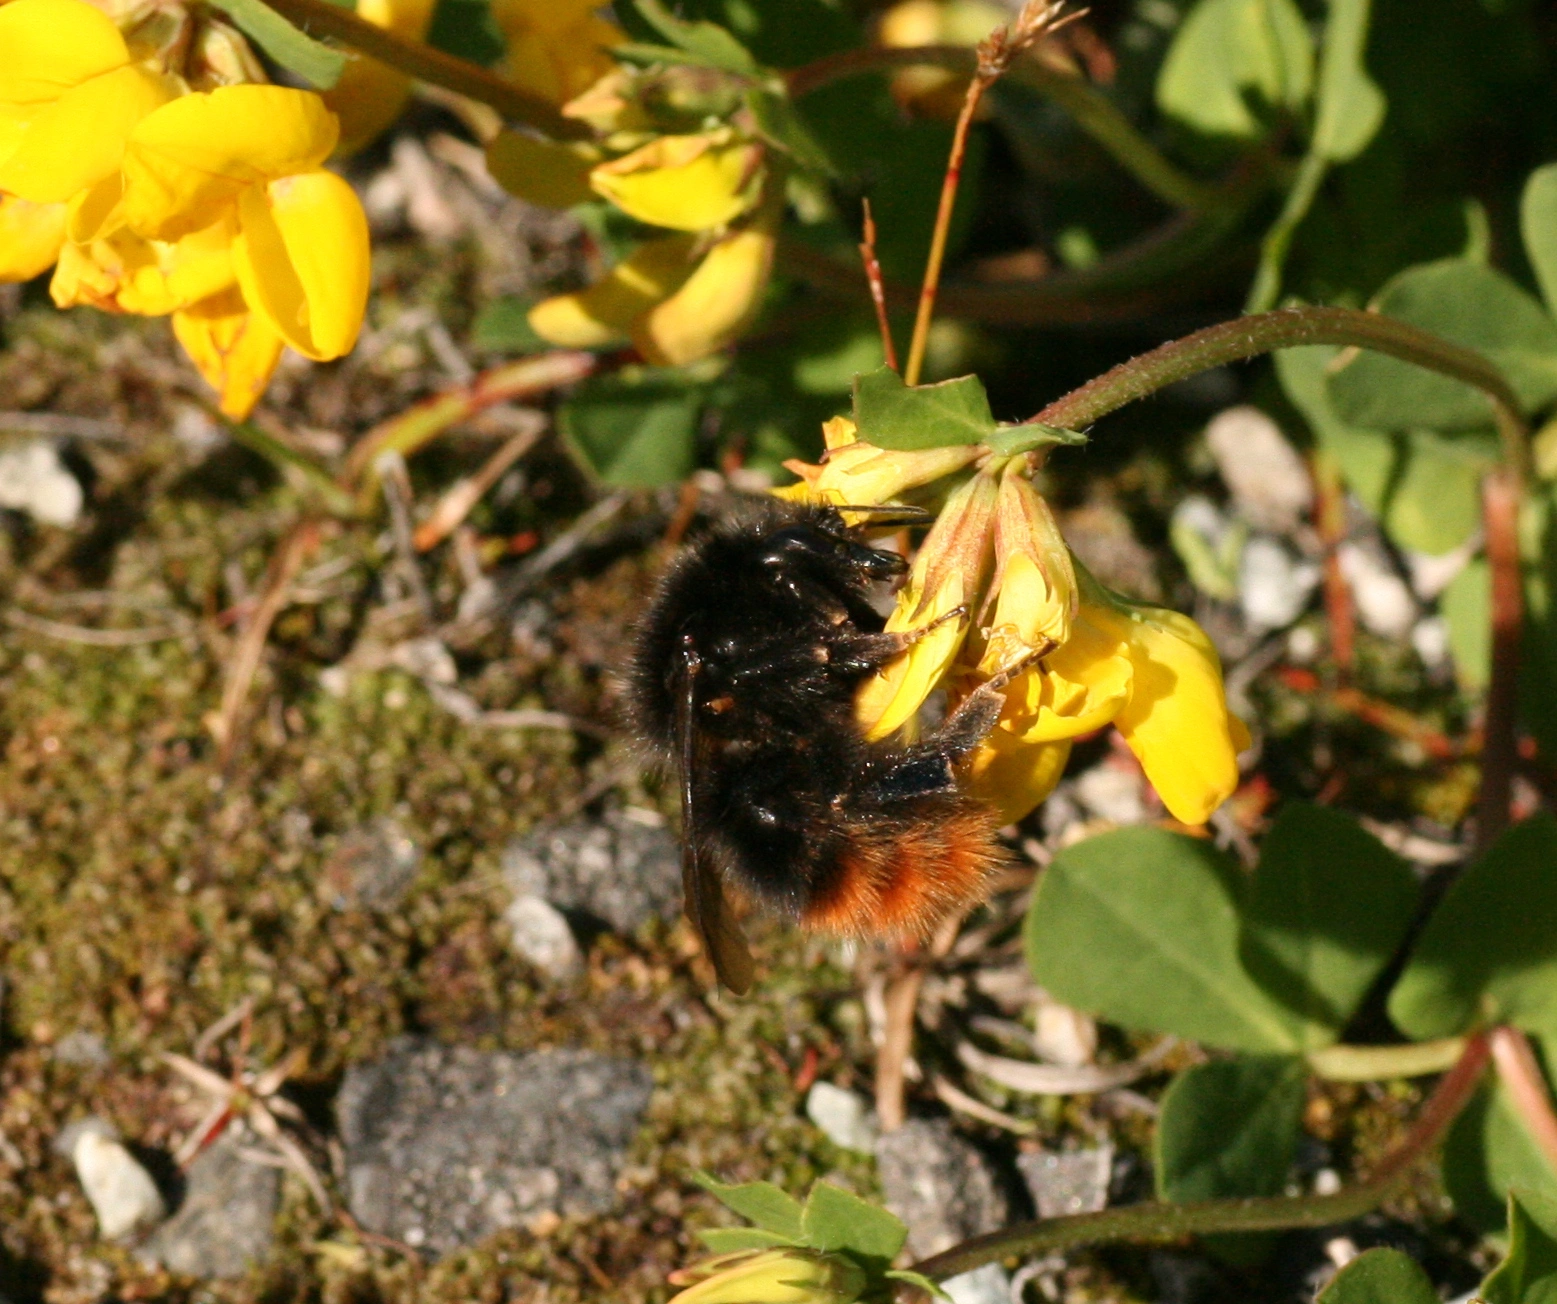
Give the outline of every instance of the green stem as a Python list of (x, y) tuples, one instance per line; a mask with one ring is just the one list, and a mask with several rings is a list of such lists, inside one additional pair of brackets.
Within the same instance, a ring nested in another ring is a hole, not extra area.
[(1262, 243), (1260, 264), (1245, 306), (1246, 313), (1263, 312), (1273, 308), (1279, 298), (1285, 261), (1295, 234), (1311, 207), (1329, 167), (1329, 160), (1315, 151), (1310, 151), (1301, 162), (1280, 214), (1267, 233)]
[(1333, 1045), (1306, 1055), (1309, 1068), (1321, 1078), (1333, 1081), (1376, 1081), (1421, 1076), (1445, 1071), (1457, 1061), (1464, 1049), (1464, 1039), (1456, 1037), (1425, 1042), (1386, 1046)]
[(938, 1282), (1007, 1257), (1030, 1258), (1104, 1241), (1171, 1241), (1190, 1235), (1328, 1226), (1355, 1218), (1377, 1207), (1437, 1142), (1473, 1095), (1490, 1056), (1485, 1033), (1467, 1039), (1459, 1059), (1438, 1084), (1406, 1139), (1383, 1160), (1371, 1180), (1332, 1196), (1235, 1199), (1182, 1204), (1151, 1203), (1020, 1224), (976, 1238), (912, 1265), (912, 1270)]
[(1079, 431), (1128, 403), (1149, 396), (1167, 386), (1213, 368), (1287, 348), (1321, 344), (1369, 348), (1461, 381), (1482, 391), (1490, 400), (1508, 465), (1522, 475), (1527, 453), (1527, 434), (1515, 394), (1499, 370), (1479, 354), (1386, 315), (1334, 307), (1295, 307), (1247, 316), (1201, 330), (1129, 360), (1053, 402), (1029, 421)]
[(327, 0), (266, 0), (274, 10), (313, 35), (331, 37), (414, 77), (488, 105), (508, 119), (528, 125), (555, 139), (584, 139), (594, 134), (584, 123), (564, 117), (552, 103), (528, 92), (479, 65), (394, 34)]
[(343, 490), (324, 467), (250, 423), (223, 419), (223, 424), (229, 436), (235, 442), (267, 459), (284, 471), (289, 469), (298, 472), (310, 490), (317, 494), (328, 511), (339, 518), (355, 515), (356, 505), (351, 495)]
[[(1220, 189), (1198, 182), (1179, 170), (1141, 134), (1115, 104), (1081, 77), (1047, 69), (1029, 57), (1012, 69), (1011, 77), (1034, 88), (1066, 110), (1080, 127), (1147, 189), (1174, 207), (1205, 212), (1222, 202)], [(838, 80), (894, 68), (930, 65), (971, 77), (977, 67), (976, 51), (971, 47), (938, 45), (906, 48), (870, 47), (829, 55), (784, 74), (790, 96), (796, 100)]]

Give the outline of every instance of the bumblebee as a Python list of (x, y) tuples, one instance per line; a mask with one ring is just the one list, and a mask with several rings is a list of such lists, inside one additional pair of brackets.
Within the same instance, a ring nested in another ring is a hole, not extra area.
[[(683, 551), (664, 576), (637, 633), (628, 687), (637, 733), (678, 776), (682, 811), (685, 908), (723, 984), (738, 994), (750, 988), (753, 967), (744, 936), (723, 891), (727, 881), (755, 904), (809, 927), (845, 936), (924, 935), (946, 916), (981, 899), (1006, 855), (997, 841), (995, 813), (959, 789), (956, 766), (996, 724), (1011, 671), (977, 688), (933, 733), (913, 744), (868, 741), (856, 721), (853, 702), (860, 685), (927, 632), (886, 633), (871, 594), (908, 570), (900, 555), (870, 546), (836, 508), (774, 500), (752, 502)], [(925, 519), (913, 509), (874, 509), (873, 528)], [(946, 618), (967, 620), (960, 608)]]

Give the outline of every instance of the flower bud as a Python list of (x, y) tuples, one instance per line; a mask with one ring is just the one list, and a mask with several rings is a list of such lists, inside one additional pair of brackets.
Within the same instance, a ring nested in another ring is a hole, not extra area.
[(684, 231), (704, 231), (733, 221), (757, 203), (761, 190), (763, 149), (758, 144), (737, 139), (728, 128), (699, 134), (662, 136), (625, 155), (595, 167), (591, 173), (592, 189), (632, 217), (649, 224)]
[(868, 1281), (862, 1269), (845, 1256), (797, 1248), (779, 1248), (739, 1251), (715, 1257), (671, 1276), (672, 1284), (695, 1283), (672, 1298), (675, 1304), (852, 1304), (863, 1293)]
[(1047, 504), (1021, 469), (1021, 459), (1014, 459), (1002, 474), (995, 521), (996, 572), (990, 592), (995, 604), (993, 620), (983, 632), (987, 643), (978, 668), (987, 678), (1035, 653), (1042, 655), (1066, 642), (1077, 600), (1076, 581), (1070, 554)]
[(856, 439), (856, 426), (850, 418), (839, 416), (824, 424), (824, 437), (828, 451), (822, 463), (808, 464), (793, 458), (783, 464), (801, 480), (774, 492), (792, 501), (826, 503), (836, 505), (874, 506), (890, 502), (909, 489), (929, 484), (968, 465), (984, 451), (978, 445), (956, 445), (920, 450), (883, 449)]

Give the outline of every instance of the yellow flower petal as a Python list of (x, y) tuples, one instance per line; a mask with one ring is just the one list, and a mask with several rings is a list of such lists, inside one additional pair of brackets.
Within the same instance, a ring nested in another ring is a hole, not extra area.
[(696, 265), (691, 259), (696, 237), (679, 235), (645, 242), (600, 281), (585, 290), (544, 300), (530, 309), (529, 325), (543, 338), (556, 345), (569, 348), (596, 348), (628, 343), (634, 326), (650, 308), (677, 290), (692, 273)]
[(663, 136), (622, 157), (596, 167), (591, 174), (592, 188), (631, 216), (646, 223), (686, 231), (702, 231), (729, 223), (753, 206), (760, 194), (762, 149), (756, 144), (732, 140), (730, 132), (722, 131), (697, 135)]
[(508, 49), (502, 68), (509, 80), (528, 91), (559, 105), (585, 92), (616, 65), (605, 51), (627, 39), (621, 29), (599, 17), (595, 0), (494, 0), (490, 11), (507, 39)]
[(183, 96), (143, 118), (129, 137), (124, 160), (123, 220), (147, 238), (174, 239), (207, 226), (222, 217), (244, 192), (261, 183), (315, 170), (332, 152), (339, 134), (336, 119), (316, 93), (267, 85), (243, 85)]
[(733, 341), (758, 310), (771, 273), (775, 236), (765, 223), (729, 235), (711, 249), (684, 285), (673, 295), (651, 309), (633, 332), (633, 339), (643, 356), (655, 365), (685, 365), (715, 353)]
[(1019, 461), (1012, 461), (1002, 474), (995, 526), (996, 573), (991, 585), (995, 608), (979, 670), (990, 677), (1036, 652), (1044, 652), (1067, 641), (1077, 598), (1077, 585), (1070, 554), (1047, 504), (1032, 484)]
[(996, 728), (975, 751), (967, 763), (965, 775), (960, 785), (965, 792), (993, 807), (1002, 823), (1014, 823), (1025, 817), (1053, 792), (1064, 772), (1071, 748), (1069, 741), (1033, 744), (1020, 739), (1004, 728)]
[[(928, 484), (971, 464), (983, 451), (978, 445), (957, 445), (921, 450), (890, 450), (853, 440), (854, 424), (846, 418), (835, 418), (823, 427), (829, 453), (826, 462), (813, 465), (791, 459), (783, 465), (802, 478), (800, 483), (774, 492), (793, 500), (869, 506), (891, 502), (909, 489)], [(847, 423), (849, 441), (835, 444), (828, 428), (840, 429), (839, 423)]]
[(234, 289), (172, 314), (173, 333), (205, 380), (218, 392), (221, 411), (237, 421), (246, 417), (262, 395), (283, 351), (284, 341), (261, 315), (249, 312), (239, 292)]
[(1066, 642), (1036, 665), (1021, 673), (1006, 689), (1006, 704), (999, 726), (1028, 744), (1042, 743), (1074, 738), (1097, 730), (1112, 722), (1128, 701), (1134, 671), (1122, 640), (1107, 624), (1092, 619), (1093, 609), (1083, 605), (1073, 623)]
[(317, 169), (247, 189), (240, 202), (241, 233), (234, 246), (235, 265), (246, 302), (266, 319), (293, 349), (317, 361), (345, 356), (354, 345), (361, 327), (370, 286), (369, 232), (366, 217), (352, 187), (333, 173)]
[(60, 204), (37, 204), (11, 195), (0, 195), (0, 282), (25, 281), (39, 275), (56, 262), (65, 241), (65, 206)]
[(119, 169), (127, 141), (137, 124), (171, 99), (174, 92), (169, 80), (137, 65), (118, 68), (71, 88), (33, 114), (7, 158), (0, 162), (0, 189), (42, 203), (64, 201)]
[(1133, 671), (1130, 698), (1113, 722), (1142, 764), (1147, 776), (1170, 813), (1184, 824), (1200, 824), (1237, 789), (1239, 775), (1235, 756), (1248, 735), (1227, 711), (1219, 660), (1208, 638), (1195, 622), (1177, 612), (1138, 606), (1099, 608), (1092, 617), (1126, 643)]
[(130, 63), (128, 48), (119, 30), (104, 13), (81, 0), (14, 0), (0, 8), (0, 49), (5, 53), (0, 65), (0, 102), (23, 105), (53, 102), (71, 88)]
[(550, 208), (566, 208), (594, 198), (589, 178), (590, 169), (599, 163), (599, 150), (591, 145), (551, 142), (512, 131), (503, 131), (487, 146), (487, 167), (494, 180), (511, 193), (531, 203)]
[[(368, 56), (357, 56), (347, 64), (335, 86), (321, 93), (325, 103), (340, 118), (340, 138), (336, 152), (343, 156), (353, 154), (373, 141), (399, 117), (410, 97), (411, 80), (406, 74)], [(425, 36), (435, 5), (434, 0), (358, 0), (356, 15), (409, 40), (421, 41)]]
[(104, 310), (147, 315), (164, 315), (214, 295), (235, 283), (231, 247), (236, 231), (235, 224), (228, 220), (175, 243), (147, 241), (123, 227), (108, 237), (85, 243), (69, 242), (62, 251), (50, 291), (60, 309), (86, 303)]

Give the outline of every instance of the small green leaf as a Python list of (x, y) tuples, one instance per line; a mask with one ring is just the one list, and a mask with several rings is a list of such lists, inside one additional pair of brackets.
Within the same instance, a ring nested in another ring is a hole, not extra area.
[(471, 343), (477, 349), (518, 354), (541, 352), (551, 347), (529, 324), (528, 316), (532, 302), (516, 296), (502, 296), (486, 305), (478, 314), (472, 326)]
[(966, 376), (929, 385), (908, 387), (893, 369), (886, 366), (854, 378), (854, 418), (861, 439), (886, 449), (913, 450), (984, 442), (998, 430), (982, 382), (975, 376)]
[[(1371, 307), (1481, 353), (1504, 373), (1524, 408), (1532, 412), (1557, 398), (1557, 326), (1541, 304), (1501, 272), (1456, 257), (1407, 268), (1384, 286)], [(1330, 392), (1339, 416), (1349, 423), (1378, 429), (1405, 430), (1424, 426), (1443, 432), (1490, 426), (1491, 405), (1480, 390), (1380, 353), (1360, 350), (1330, 378)]]
[(717, 1228), (700, 1230), (696, 1235), (713, 1254), (724, 1254), (738, 1251), (798, 1245), (797, 1239), (757, 1228)]
[(802, 1237), (803, 1213), (800, 1203), (774, 1184), (767, 1182), (739, 1184), (724, 1184), (704, 1172), (693, 1175), (695, 1183), (738, 1215), (745, 1218), (763, 1231), (791, 1240), (798, 1240)]
[(1330, 0), (1328, 19), (1325, 26), (1318, 79), (1317, 117), (1312, 144), (1313, 151), (1331, 162), (1346, 162), (1358, 156), (1377, 133), (1386, 113), (1386, 98), (1364, 68), (1363, 57), (1367, 40), (1371, 0)]
[(1250, 974), (1291, 1013), (1295, 1035), (1306, 1051), (1334, 1044), (1404, 937), (1416, 910), (1418, 883), (1408, 866), (1343, 812), (1295, 803), (1285, 807), (1263, 843), (1243, 923), (1240, 953)]
[(1457, 1034), (1477, 1024), (1507, 1022), (1543, 1035), (1557, 1036), (1557, 848), (1557, 820), (1540, 813), (1506, 831), (1489, 850), (1455, 881), (1429, 920), (1389, 1001), (1389, 1015), (1403, 1032), (1417, 1040)]
[(901, 1282), (915, 1287), (934, 1298), (950, 1300), (952, 1297), (942, 1288), (940, 1284), (921, 1274), (907, 1269), (893, 1269), (883, 1274), (886, 1279)]
[(1129, 1028), (1171, 1033), (1220, 1047), (1255, 1052), (1293, 1054), (1303, 1049), (1291, 1013), (1253, 982), (1238, 955), (1241, 871), (1209, 842), (1152, 828), (1135, 826), (1089, 838), (1060, 852), (1042, 878), (1026, 920), (1026, 948), (1030, 965), (1039, 983), (1057, 999)]
[(1313, 84), (1313, 50), (1306, 23), (1293, 0), (1200, 0), (1184, 20), (1172, 42), (1156, 83), (1156, 103), (1165, 114), (1206, 135), (1253, 139), (1264, 134), (1268, 124), (1262, 120), (1275, 110), (1297, 111), (1307, 102)]
[(1490, 570), (1484, 557), (1472, 558), (1440, 595), (1439, 610), (1448, 627), (1449, 647), (1458, 685), (1468, 693), (1480, 693), (1489, 683), (1491, 658), (1490, 603)]
[(750, 53), (727, 29), (709, 21), (686, 21), (677, 17), (659, 0), (631, 0), (639, 15), (668, 42), (708, 66), (743, 75), (753, 75), (761, 71)]
[(1155, 1176), (1159, 1199), (1181, 1202), (1230, 1197), (1275, 1195), (1283, 1191), (1299, 1138), (1306, 1095), (1307, 1065), (1297, 1057), (1242, 1057), (1194, 1066), (1177, 1075), (1163, 1097), (1154, 1145)]
[(1524, 246), (1543, 297), (1549, 310), (1557, 314), (1557, 164), (1549, 164), (1532, 172), (1523, 191), (1520, 210), (1521, 229)]
[(559, 408), (558, 425), (571, 451), (590, 474), (605, 483), (625, 487), (651, 487), (683, 481), (695, 465), (696, 436), (703, 396), (676, 373), (646, 368), (632, 368), (587, 382)]
[(1502, 1263), (1484, 1280), (1478, 1293), (1486, 1304), (1557, 1304), (1557, 1193), (1515, 1188), (1508, 1195), (1508, 1252)]
[(238, 28), (279, 64), (321, 90), (332, 88), (339, 79), (345, 67), (347, 55), (310, 37), (260, 0), (212, 0), (213, 5), (227, 14)]
[(1386, 1248), (1375, 1248), (1365, 1252), (1344, 1267), (1319, 1295), (1317, 1304), (1438, 1304), (1438, 1295), (1426, 1273), (1416, 1262), (1400, 1251)]
[(1483, 1087), (1454, 1122), (1443, 1146), (1442, 1167), (1444, 1185), (1459, 1218), (1484, 1233), (1496, 1232), (1505, 1226), (1507, 1195), (1512, 1191), (1535, 1192), (1550, 1200), (1557, 1200), (1557, 1178), (1541, 1149), (1526, 1130), (1504, 1087), (1498, 1082)]
[(805, 168), (828, 175), (835, 171), (828, 157), (786, 94), (760, 87), (755, 87), (748, 91), (746, 99), (757, 133), (770, 144), (787, 153)]
[(1044, 447), (1059, 446), (1083, 446), (1089, 442), (1089, 437), (1082, 433), (1037, 423), (1000, 425), (994, 433), (982, 441), (999, 456), (1011, 456)]
[(825, 1252), (844, 1251), (863, 1261), (867, 1268), (885, 1269), (906, 1241), (906, 1229), (903, 1223), (889, 1212), (828, 1183), (819, 1182), (813, 1186), (804, 1208), (802, 1241), (810, 1248)]

